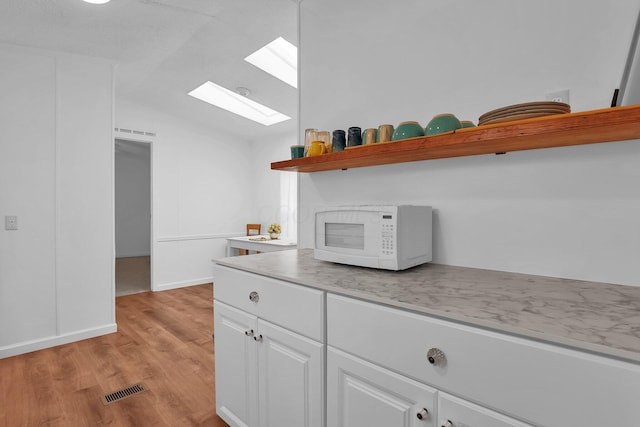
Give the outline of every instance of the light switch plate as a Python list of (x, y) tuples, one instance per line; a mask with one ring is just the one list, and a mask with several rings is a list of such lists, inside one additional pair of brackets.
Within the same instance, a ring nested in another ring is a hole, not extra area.
[(18, 227), (17, 216), (9, 215), (11, 216), (5, 216), (5, 230), (18, 230)]

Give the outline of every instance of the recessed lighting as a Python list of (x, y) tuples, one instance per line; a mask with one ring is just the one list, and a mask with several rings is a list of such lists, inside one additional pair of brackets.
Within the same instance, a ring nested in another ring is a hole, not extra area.
[(297, 47), (281, 37), (278, 38), (245, 58), (245, 60), (297, 89)]
[[(208, 81), (187, 94), (203, 101), (267, 126), (291, 119), (291, 118), (237, 93), (209, 81)], [(247, 88), (238, 88), (244, 89), (248, 92)]]
[(111, 0), (82, 0), (88, 3), (95, 4), (104, 4), (109, 2)]

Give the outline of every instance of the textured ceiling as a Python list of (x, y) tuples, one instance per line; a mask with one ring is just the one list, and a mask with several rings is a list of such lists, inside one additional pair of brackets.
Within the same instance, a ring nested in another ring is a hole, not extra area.
[[(114, 0), (104, 5), (92, 5), (79, 0), (0, 0), (0, 42), (105, 58), (116, 62), (116, 99), (125, 99), (249, 140), (271, 135), (296, 133), (297, 94), (295, 89), (267, 74), (242, 59), (280, 35), (297, 46), (297, 2), (290, 0)], [(186, 94), (208, 79), (232, 90), (239, 86), (251, 88), (250, 98), (290, 116), (292, 120), (266, 127), (191, 98)]]

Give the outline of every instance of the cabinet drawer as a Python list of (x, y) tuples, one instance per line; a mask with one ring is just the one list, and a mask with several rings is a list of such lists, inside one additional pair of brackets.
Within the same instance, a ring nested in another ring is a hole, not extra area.
[[(324, 343), (324, 292), (278, 280), (222, 266), (214, 265), (214, 298), (220, 301), (278, 325)], [(257, 294), (257, 299), (251, 300), (250, 296), (253, 291)]]
[[(563, 425), (598, 426), (610, 424), (613, 413), (618, 425), (640, 425), (640, 412), (636, 410), (637, 398), (640, 394), (640, 365), (620, 361), (438, 319), (398, 309), (344, 297), (327, 295), (327, 344), (333, 346), (442, 390), (465, 398), (527, 422), (546, 426)], [(431, 366), (426, 356), (430, 348), (438, 348), (445, 354), (445, 363)]]

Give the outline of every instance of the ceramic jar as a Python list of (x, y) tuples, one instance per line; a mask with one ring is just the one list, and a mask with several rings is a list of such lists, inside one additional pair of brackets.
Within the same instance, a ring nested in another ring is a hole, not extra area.
[(308, 156), (316, 156), (324, 154), (327, 152), (325, 143), (326, 142), (318, 140), (314, 140), (316, 141), (312, 141), (310, 146), (308, 150)]

